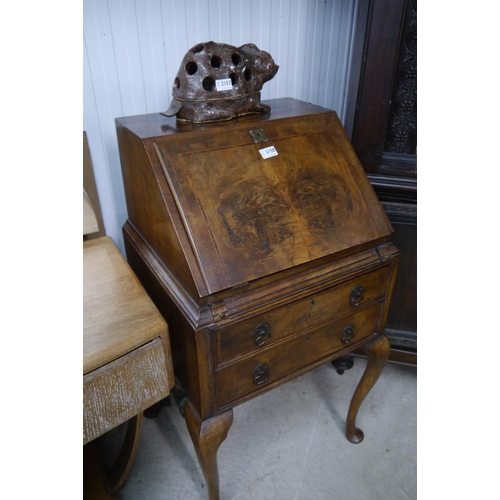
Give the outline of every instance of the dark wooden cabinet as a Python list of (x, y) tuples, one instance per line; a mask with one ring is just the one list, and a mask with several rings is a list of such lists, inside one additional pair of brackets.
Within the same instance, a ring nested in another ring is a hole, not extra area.
[(352, 400), (346, 423), (346, 437), (355, 444), (363, 439), (363, 433), (355, 425), (357, 411), (388, 359), (390, 348), (384, 332), (399, 261), (399, 252), (391, 241), (392, 227), (370, 183), (335, 112), (290, 98), (269, 101), (271, 115), (254, 115), (227, 122), (200, 124), (185, 123), (156, 114), (116, 119), (116, 124), (129, 217), (123, 231), (129, 263), (168, 322), (175, 373), (189, 397), (185, 407), (186, 422), (212, 499), (218, 498), (217, 450), (227, 434), (233, 419), (233, 407), (336, 358), (363, 347), (368, 357), (367, 367)]
[(387, 321), (386, 331), (392, 346), (391, 359), (405, 363), (416, 364), (417, 360), (417, 4), (416, 0), (369, 0), (366, 29), (359, 31), (363, 45), (358, 94), (352, 136), (353, 146), (394, 228), (393, 240), (401, 252), (401, 264), (395, 286), (395, 293)]

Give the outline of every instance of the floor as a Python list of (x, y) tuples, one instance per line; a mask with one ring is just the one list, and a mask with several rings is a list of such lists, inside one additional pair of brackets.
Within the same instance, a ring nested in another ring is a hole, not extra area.
[[(365, 440), (355, 446), (346, 440), (344, 432), (344, 424), (352, 394), (366, 366), (366, 359), (356, 357), (354, 367), (340, 376), (329, 363), (285, 385), (235, 408), (233, 425), (218, 452), (221, 500), (413, 500), (417, 498), (417, 368), (389, 363), (359, 410), (357, 424), (364, 432)], [(207, 500), (204, 482), (184, 420), (175, 404), (165, 404), (156, 419), (144, 419), (140, 448), (128, 480), (117, 496), (100, 498), (119, 498), (123, 500)], [(123, 426), (105, 436), (103, 442), (108, 457), (112, 457), (119, 445), (124, 432)]]

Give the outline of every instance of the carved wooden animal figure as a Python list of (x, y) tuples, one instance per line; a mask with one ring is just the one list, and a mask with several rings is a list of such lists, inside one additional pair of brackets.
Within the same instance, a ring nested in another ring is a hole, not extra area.
[(184, 57), (174, 82), (172, 93), (173, 98), (168, 110), (162, 114), (168, 116), (177, 115), (177, 119), (185, 121), (200, 122), (229, 120), (238, 116), (255, 113), (270, 113), (270, 106), (260, 102), (260, 91), (264, 83), (272, 79), (276, 74), (279, 68), (269, 53), (258, 49), (256, 45), (250, 43), (237, 47), (211, 41), (198, 44), (190, 49)]

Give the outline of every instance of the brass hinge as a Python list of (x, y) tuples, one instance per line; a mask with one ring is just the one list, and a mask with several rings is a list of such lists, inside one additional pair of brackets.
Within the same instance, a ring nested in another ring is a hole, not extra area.
[(210, 304), (210, 306), (213, 318), (215, 323), (218, 323), (228, 317), (228, 313), (226, 305), (224, 302), (218, 302), (220, 303)]

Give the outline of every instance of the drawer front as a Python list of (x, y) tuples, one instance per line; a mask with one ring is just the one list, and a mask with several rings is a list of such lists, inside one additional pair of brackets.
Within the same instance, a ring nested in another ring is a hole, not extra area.
[(168, 396), (175, 383), (170, 358), (165, 357), (165, 349), (161, 338), (157, 338), (114, 361), (83, 376), (83, 445), (123, 423), (164, 398)]
[(225, 406), (253, 393), (258, 393), (260, 389), (316, 362), (373, 334), (378, 328), (381, 316), (381, 312), (385, 301), (381, 300), (369, 306), (330, 322), (315, 327), (300, 334), (268, 347), (238, 361), (225, 366), (216, 371), (219, 407)]
[(390, 276), (390, 266), (386, 266), (348, 281), (304, 299), (292, 303), (239, 323), (228, 326), (218, 331), (217, 338), (217, 356), (219, 365), (232, 360), (240, 356), (251, 352), (257, 348), (262, 348), (288, 336), (292, 335), (355, 310), (360, 307), (383, 297), (386, 293), (388, 280)]

